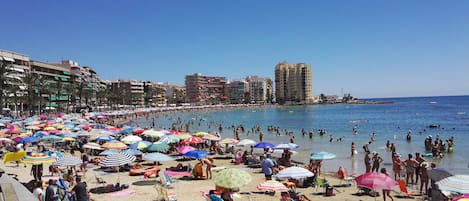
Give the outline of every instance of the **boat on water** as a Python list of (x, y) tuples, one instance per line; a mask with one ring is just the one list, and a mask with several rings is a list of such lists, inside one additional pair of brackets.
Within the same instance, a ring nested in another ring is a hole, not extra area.
[(438, 124), (432, 124), (428, 125), (428, 128), (438, 128), (441, 126)]

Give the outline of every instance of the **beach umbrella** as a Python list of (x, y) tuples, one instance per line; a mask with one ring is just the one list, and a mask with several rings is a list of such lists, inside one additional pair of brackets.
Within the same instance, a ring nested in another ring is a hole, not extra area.
[(254, 145), (257, 143), (253, 140), (249, 139), (244, 139), (240, 141), (235, 145), (238, 146), (249, 146)]
[(137, 142), (136, 142), (130, 145), (129, 146), (128, 148), (134, 149), (138, 149), (142, 150), (146, 148), (152, 144), (152, 143), (148, 141), (142, 141), (144, 140)]
[(446, 170), (441, 168), (436, 168), (428, 170), (428, 174), (429, 178), (435, 181), (436, 182), (451, 176), (453, 176), (453, 174), (452, 174)]
[(254, 148), (271, 148), (275, 147), (275, 145), (271, 143), (267, 142), (260, 142), (256, 144), (255, 143)]
[(118, 153), (118, 151), (113, 149), (108, 149), (110, 150), (105, 150), (99, 153), (99, 155), (104, 156), (112, 155), (113, 154)]
[(2, 137), (0, 138), (0, 142), (5, 143), (10, 143), (15, 142), (11, 139)]
[(204, 137), (205, 135), (209, 135), (207, 134), (209, 133), (200, 131), (192, 135), (199, 137)]
[(71, 137), (64, 137), (63, 140), (66, 141), (74, 141), (77, 140)]
[(146, 146), (146, 151), (150, 152), (165, 151), (169, 149), (171, 147), (168, 144), (160, 142), (156, 142), (152, 144), (150, 144), (147, 148)]
[(273, 148), (276, 149), (289, 149), (287, 150), (295, 149), (299, 147), (297, 144), (291, 143), (282, 143), (277, 145)]
[(196, 150), (197, 149), (191, 146), (182, 146), (180, 147), (179, 147), (176, 149), (179, 153), (184, 154), (190, 151)]
[(437, 182), (436, 183), (441, 191), (445, 191), (452, 192), (460, 194), (468, 194), (469, 192), (469, 175), (454, 175), (449, 177), (448, 177)]
[(81, 131), (74, 133), (79, 137), (87, 137), (91, 136), (91, 133), (90, 133), (86, 131)]
[(164, 133), (160, 131), (156, 131), (152, 129), (150, 130), (148, 130), (144, 131), (142, 135), (149, 137), (163, 137), (165, 134)]
[(219, 141), (221, 138), (218, 136), (210, 134), (208, 134), (202, 137), (202, 138), (206, 140), (215, 141)]
[(209, 154), (209, 153), (203, 150), (191, 150), (193, 151), (186, 152), (183, 156), (191, 158), (200, 159), (208, 156)]
[(143, 159), (146, 160), (158, 162), (163, 162), (172, 161), (173, 159), (173, 158), (165, 154), (160, 153), (156, 152), (154, 153), (150, 153), (144, 154)]
[(100, 145), (96, 143), (90, 142), (88, 143), (83, 145), (83, 148), (97, 150), (102, 150), (101, 145)]
[(138, 135), (142, 134), (145, 130), (143, 129), (137, 129), (133, 131), (133, 134)]
[(223, 144), (235, 144), (239, 141), (233, 138), (225, 138), (218, 143)]
[(77, 157), (73, 156), (63, 156), (53, 163), (54, 165), (59, 166), (77, 166), (83, 163), (81, 159)]
[(57, 134), (61, 132), (60, 130), (49, 130), (48, 132), (51, 134)]
[(29, 125), (31, 126), (27, 126), (26, 129), (29, 130), (39, 130), (42, 128), (37, 127), (39, 126), (33, 125)]
[(107, 142), (101, 146), (102, 148), (107, 149), (126, 149), (127, 147), (127, 145), (119, 141), (115, 140), (109, 142)]
[(453, 199), (452, 201), (469, 201), (469, 194), (466, 194), (459, 196)]
[(142, 155), (143, 153), (142, 151), (135, 149), (125, 149), (127, 150), (123, 150), (122, 153), (130, 154), (131, 155), (135, 155), (133, 156), (138, 155)]
[(121, 139), (121, 141), (125, 143), (126, 144), (131, 144), (137, 142), (142, 141), (142, 138), (138, 136), (134, 135), (131, 135), (127, 136)]
[(157, 142), (167, 143), (166, 144), (174, 143), (178, 143), (180, 140), (181, 139), (176, 136), (172, 135), (170, 136), (168, 136), (164, 137)]
[(136, 157), (135, 156), (123, 153), (114, 153), (116, 154), (109, 155), (105, 157), (103, 161), (102, 161), (98, 164), (99, 166), (108, 167), (114, 167), (124, 165), (132, 162), (135, 161)]
[(39, 131), (35, 133), (34, 132), (33, 137), (40, 137), (47, 136), (50, 134), (48, 132), (44, 131)]
[(187, 138), (182, 141), (183, 144), (194, 144), (203, 143), (205, 142), (202, 138), (198, 137), (190, 136), (192, 137)]
[(360, 186), (368, 188), (373, 190), (390, 189), (398, 185), (398, 183), (392, 178), (385, 174), (381, 173), (373, 172), (369, 172), (371, 173), (366, 173), (359, 176), (355, 178), (355, 180), (357, 184), (357, 186)]
[(259, 184), (257, 187), (258, 190), (269, 191), (286, 191), (289, 189), (286, 186), (279, 182), (275, 180), (268, 180), (264, 182)]
[(292, 178), (297, 179), (311, 177), (315, 175), (310, 171), (304, 168), (295, 166), (294, 166), (283, 169), (274, 176), (281, 179)]
[(16, 137), (12, 139), (14, 141), (18, 143), (20, 143), (21, 142), (23, 138), (21, 137)]
[(115, 138), (111, 136), (99, 136), (101, 137), (97, 137), (96, 140), (97, 141), (110, 141), (115, 140)]
[(24, 156), (23, 157), (21, 161), (22, 163), (29, 164), (37, 165), (40, 164), (52, 163), (56, 161), (56, 157), (52, 157), (44, 153), (31, 153)]
[(33, 137), (26, 137), (21, 140), (21, 141), (23, 144), (28, 143), (39, 142), (39, 138)]
[(45, 127), (43, 130), (47, 131), (56, 130), (56, 128), (51, 126), (47, 126), (49, 127)]
[(62, 138), (58, 136), (54, 135), (50, 135), (48, 136), (43, 137), (39, 140), (44, 141), (57, 141), (62, 140)]
[(229, 169), (225, 169), (214, 175), (213, 180), (215, 185), (218, 186), (228, 189), (232, 189), (239, 188), (246, 185), (251, 182), (252, 178), (250, 174), (245, 171), (240, 169), (228, 168)]
[(316, 153), (315, 153), (311, 155), (310, 159), (313, 160), (325, 160), (332, 159), (336, 157), (336, 155), (328, 152), (322, 152), (324, 151)]

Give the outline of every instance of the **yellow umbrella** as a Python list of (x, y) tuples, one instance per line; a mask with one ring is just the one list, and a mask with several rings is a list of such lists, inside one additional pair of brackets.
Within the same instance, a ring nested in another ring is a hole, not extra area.
[(113, 141), (111, 141), (106, 143), (101, 146), (102, 148), (107, 149), (126, 149), (127, 147), (127, 145), (119, 141), (115, 140)]
[(71, 137), (64, 137), (63, 140), (68, 141), (74, 141), (77, 140)]
[(56, 130), (56, 128), (51, 126), (46, 127), (44, 129), (45, 131)]
[(208, 134), (209, 133), (205, 132), (200, 131), (196, 133), (195, 132), (194, 136), (201, 137), (202, 137)]
[(60, 124), (54, 126), (58, 129), (59, 129), (59, 130), (64, 128), (64, 125)]

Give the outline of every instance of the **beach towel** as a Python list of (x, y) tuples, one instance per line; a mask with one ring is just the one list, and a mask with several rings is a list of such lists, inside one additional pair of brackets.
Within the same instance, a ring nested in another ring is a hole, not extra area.
[(9, 152), (5, 154), (3, 158), (3, 162), (4, 164), (10, 162), (12, 162), (21, 161), (21, 160), (26, 154), (26, 152), (25, 151), (21, 151), (19, 152)]
[(192, 174), (191, 172), (185, 171), (181, 172), (175, 171), (166, 170), (165, 173), (170, 176), (172, 177), (176, 177), (191, 176)]

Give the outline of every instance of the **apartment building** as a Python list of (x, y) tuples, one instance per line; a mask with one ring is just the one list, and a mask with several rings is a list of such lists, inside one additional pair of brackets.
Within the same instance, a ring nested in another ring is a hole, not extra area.
[(304, 63), (290, 64), (286, 62), (282, 62), (275, 66), (275, 87), (276, 99), (277, 103), (282, 104), (305, 104), (312, 103), (313, 99), (312, 72), (312, 66)]
[(185, 78), (186, 92), (189, 103), (192, 103), (198, 105), (205, 105), (225, 103), (228, 101), (228, 93), (227, 80), (225, 77), (215, 76), (204, 76), (198, 73), (191, 75), (187, 75)]

